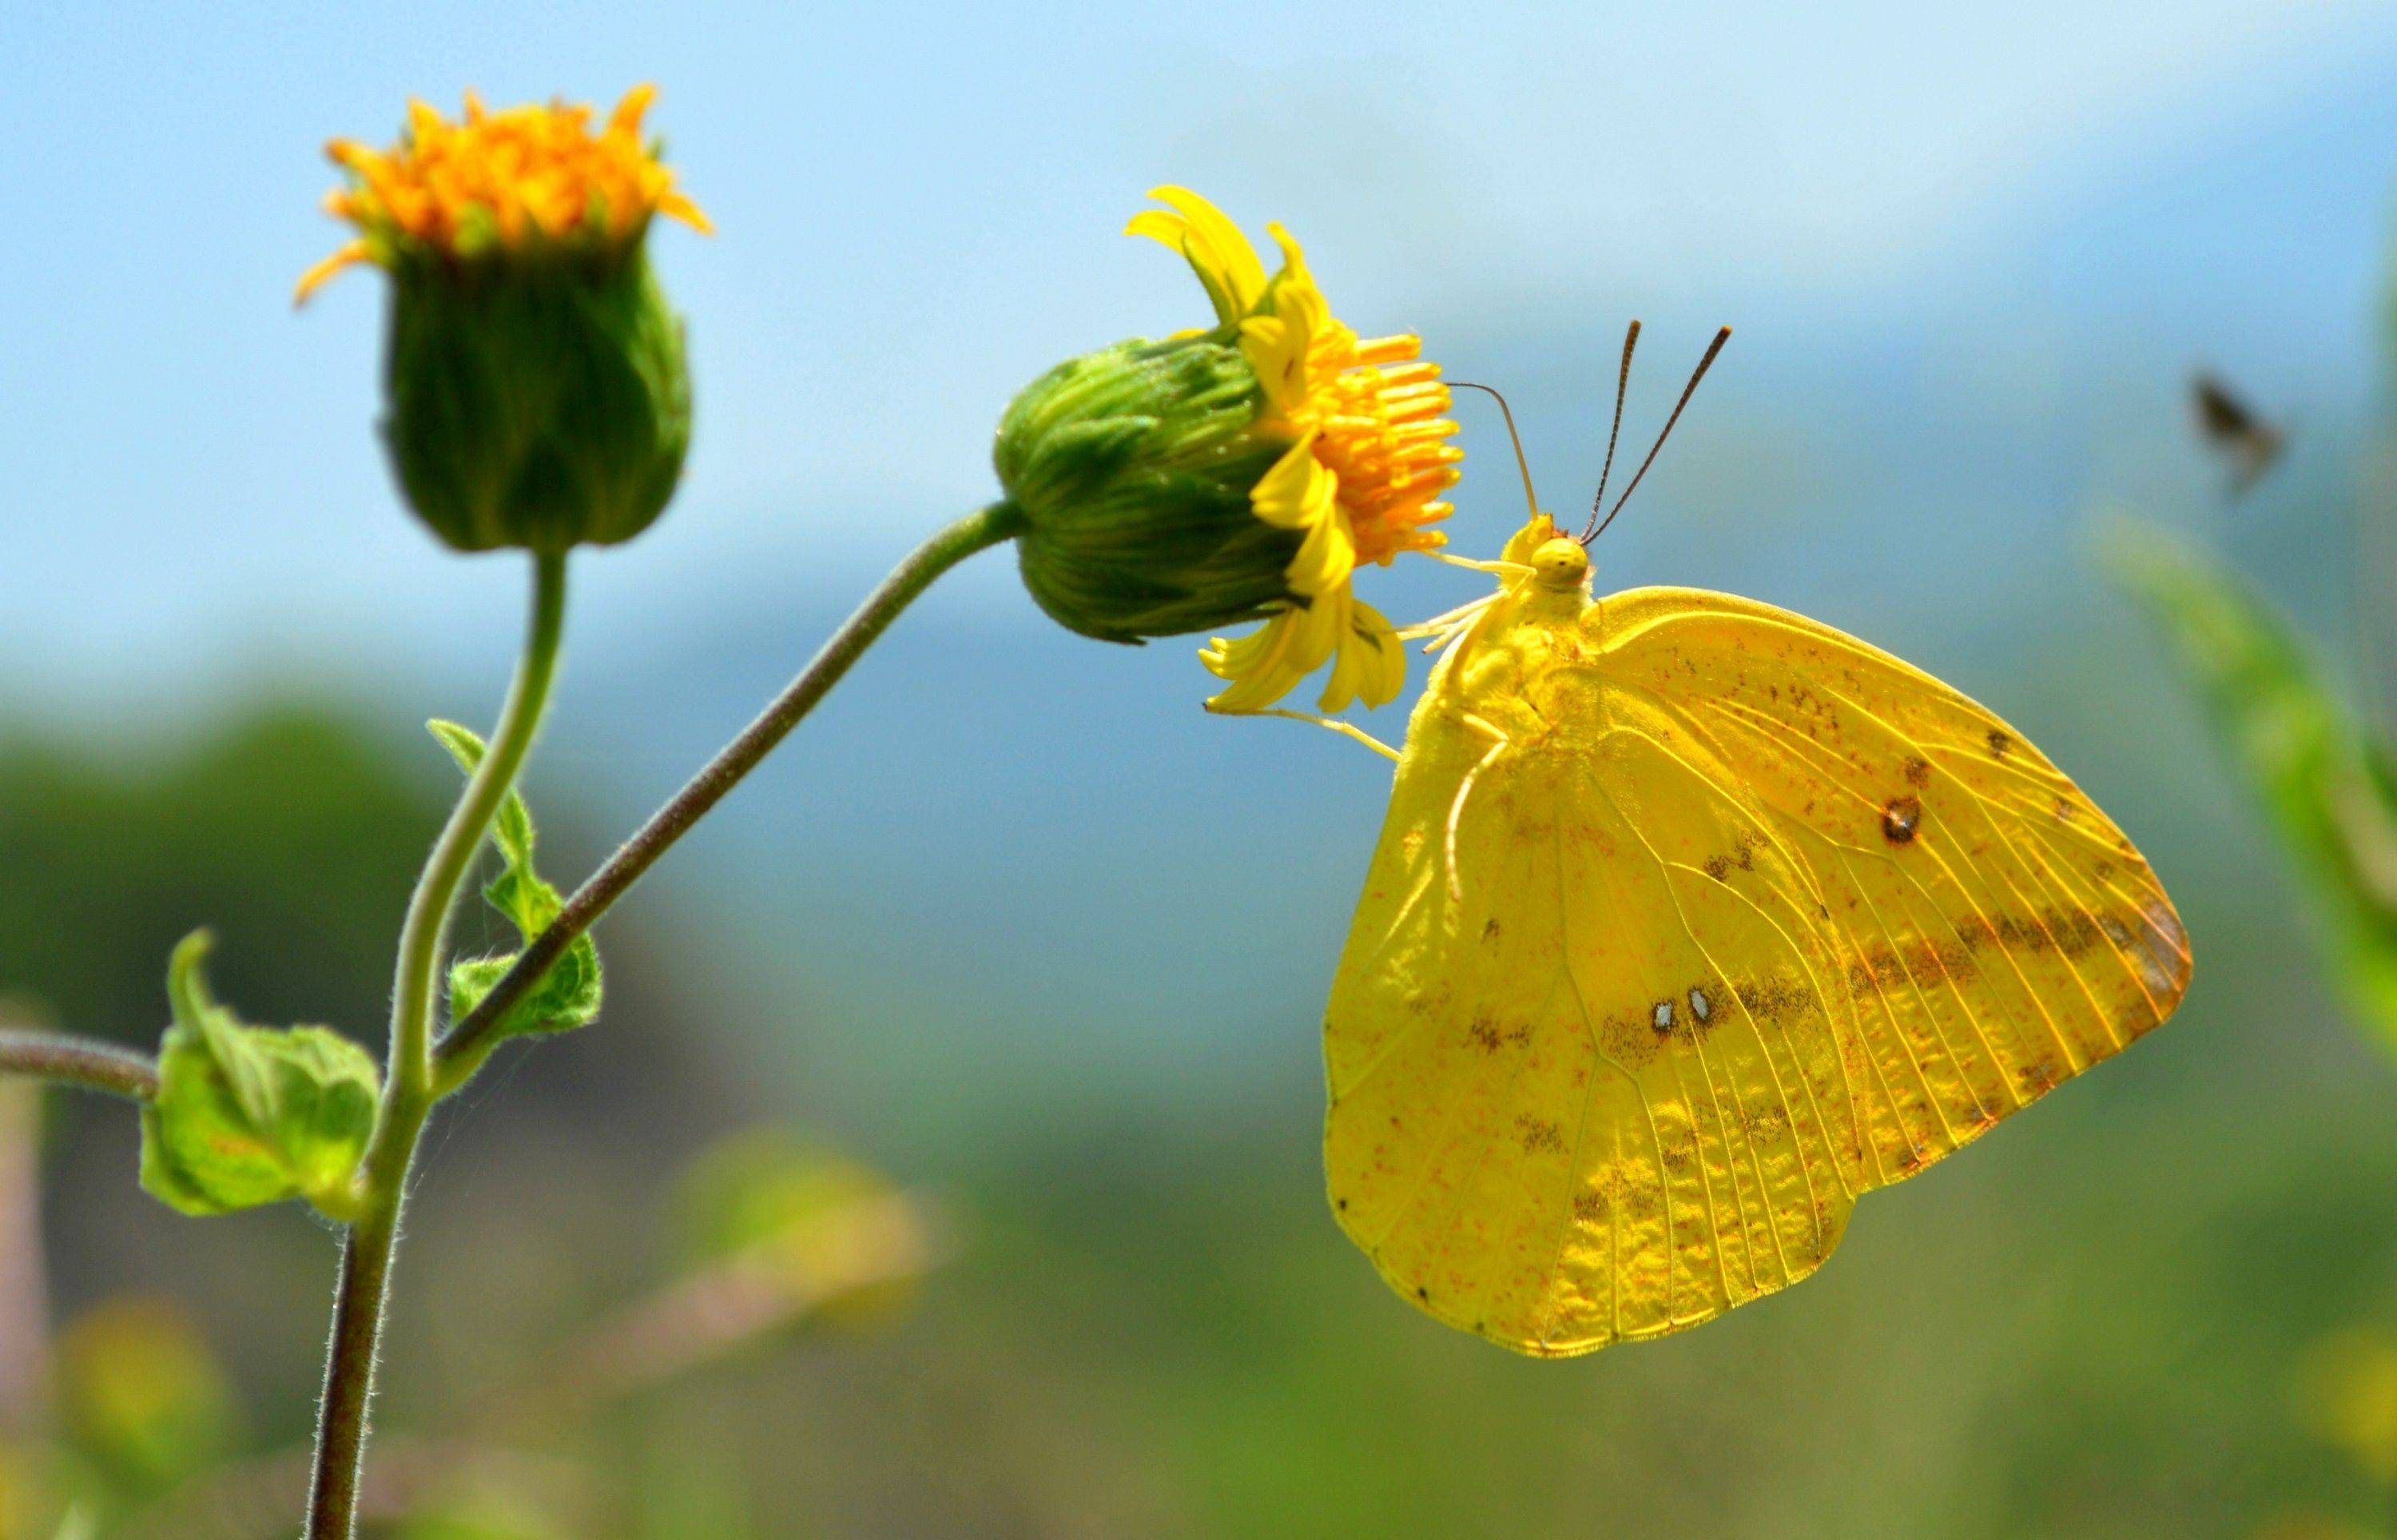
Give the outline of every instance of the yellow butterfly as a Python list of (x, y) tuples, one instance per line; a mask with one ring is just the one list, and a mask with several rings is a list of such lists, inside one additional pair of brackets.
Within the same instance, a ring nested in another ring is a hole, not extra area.
[(1393, 797), (1326, 1012), (1328, 1188), (1339, 1222), (1397, 1291), (1440, 1320), (1530, 1355), (1567, 1356), (1693, 1326), (1809, 1275), (1835, 1247), (1858, 1195), (1909, 1176), (2163, 1021), (2185, 993), (2191, 964), (2182, 923), (2146, 861), (2110, 820), (2015, 730), (1975, 702), (1901, 660), (1806, 617), (1720, 592), (1648, 587), (1592, 599), (1587, 547), (1535, 512), (1505, 549), (1499, 593), (1445, 622), (1442, 657), (1410, 720)]

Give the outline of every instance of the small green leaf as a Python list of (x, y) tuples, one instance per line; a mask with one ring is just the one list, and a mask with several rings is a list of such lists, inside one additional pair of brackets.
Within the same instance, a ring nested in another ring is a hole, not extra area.
[[(598, 1014), (602, 1001), (603, 978), (596, 947), (588, 935), (580, 936), (505, 1016), (501, 1029), (503, 1035), (556, 1032), (588, 1025)], [(517, 953), (463, 960), (451, 966), (449, 1003), (453, 1018), (463, 1019), (516, 962)]]
[(335, 1218), (345, 1216), (351, 1180), (373, 1128), (380, 1089), (378, 1068), (365, 1050), (325, 1027), (268, 1029), (246, 1025), (210, 997), (200, 969), (210, 941), (204, 931), (180, 944), (170, 963), (169, 990), (174, 1018), (162, 1042), (159, 1095), (142, 1113), (142, 1184), (154, 1197), (189, 1215), (214, 1215), (303, 1196)]
[[(556, 889), (538, 876), (531, 862), (537, 835), (523, 797), (511, 789), (496, 817), (491, 837), (502, 858), (502, 870), (483, 890), (485, 899), (529, 942), (556, 921), (564, 905)], [(595, 942), (583, 935), (507, 1014), (501, 1028), (502, 1035), (556, 1032), (588, 1025), (599, 1013), (603, 979)], [(516, 952), (506, 955), (462, 960), (452, 965), (449, 976), (449, 1012), (453, 1022), (468, 1016), (516, 961)], [(456, 724), (436, 720), (427, 725), (469, 775), (480, 763), (487, 750), (480, 737)]]
[(2149, 526), (2124, 525), (2109, 536), (2104, 555), (2121, 583), (2141, 601), (2164, 635), (2182, 671), (2200, 695), (2234, 764), (2260, 802), (2275, 835), (2293, 858), (2328, 932), (2335, 961), (2354, 1009), (2381, 1034), (2385, 1045), (2397, 1049), (2397, 785), (2389, 753), (2328, 687), (2303, 645), (2270, 610), (2216, 564)]
[[(506, 795), (495, 817), (492, 839), (510, 867), (530, 867), (536, 833), (528, 806), (518, 791), (512, 788)], [(487, 750), (484, 740), (466, 726), (435, 718), (427, 724), (429, 730), (469, 776), (484, 759)]]

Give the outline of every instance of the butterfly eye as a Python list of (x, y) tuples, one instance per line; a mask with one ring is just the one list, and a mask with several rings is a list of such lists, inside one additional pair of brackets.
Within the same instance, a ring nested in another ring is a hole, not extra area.
[(1554, 591), (1569, 591), (1579, 586), (1588, 574), (1589, 564), (1587, 551), (1576, 539), (1560, 538), (1544, 542), (1533, 553), (1531, 564), (1540, 586)]

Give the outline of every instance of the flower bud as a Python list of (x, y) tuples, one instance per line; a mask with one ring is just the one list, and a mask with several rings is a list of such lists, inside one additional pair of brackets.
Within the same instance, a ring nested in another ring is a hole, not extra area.
[(1043, 610), (1068, 629), (1098, 639), (1127, 643), (1251, 621), (1294, 599), (1284, 576), (1302, 541), (1298, 532), (1264, 523), (1252, 511), (1252, 488), (1288, 448), (1289, 439), (1255, 431), (1265, 396), (1238, 344), (1204, 334), (1160, 342), (1132, 340), (1068, 361), (1027, 387), (1009, 407), (997, 434), (998, 477), (1027, 524), (1018, 542), (1024, 581)]
[(690, 396), (681, 324), (663, 299), (644, 246), (656, 214), (709, 228), (638, 133), (652, 90), (633, 90), (596, 133), (587, 107), (523, 107), (489, 114), (470, 94), (461, 124), (413, 102), (405, 137), (388, 153), (340, 139), (327, 152), (353, 179), (327, 206), (361, 234), (301, 279), (300, 299), (351, 264), (374, 263), (392, 274), (383, 433), (397, 480), (411, 507), (443, 541), (462, 551), (511, 547), (557, 553), (578, 543), (615, 544), (641, 533), (672, 498), (690, 437)]

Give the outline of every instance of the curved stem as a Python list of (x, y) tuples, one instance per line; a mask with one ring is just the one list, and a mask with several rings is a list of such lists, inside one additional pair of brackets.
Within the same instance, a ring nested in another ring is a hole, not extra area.
[(957, 521), (931, 536), (896, 566), (771, 703), (637, 830), (567, 900), (554, 923), (539, 936), (470, 1014), (441, 1040), (435, 1053), (437, 1087), (445, 1095), (469, 1078), (500, 1040), (498, 1027), (506, 1013), (657, 859), (778, 746), (903, 611), (940, 576), (967, 558), (1019, 534), (1024, 517), (1012, 504), (1000, 502)]
[(155, 1100), (160, 1080), (155, 1060), (138, 1052), (101, 1042), (41, 1031), (0, 1028), (0, 1076), (23, 1076), (142, 1101)]
[(533, 609), (525, 655), (485, 756), (475, 767), (418, 882), (403, 926), (395, 982), (389, 1072), (393, 1084), (414, 1095), (431, 1084), (431, 1022), (442, 946), (457, 893), (530, 748), (554, 677), (564, 609), (564, 555), (536, 555)]
[(358, 1215), (346, 1234), (319, 1419), (306, 1533), (308, 1540), (348, 1540), (354, 1532), (379, 1338), (408, 1173), (423, 1125), (434, 1105), (431, 1021), (446, 929), (460, 886), (531, 748), (555, 676), (564, 614), (565, 556), (561, 553), (536, 554), (532, 610), (525, 652), (488, 749), (434, 846), (412, 896), (402, 929), (384, 1095), (377, 1128), (363, 1164)]

